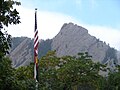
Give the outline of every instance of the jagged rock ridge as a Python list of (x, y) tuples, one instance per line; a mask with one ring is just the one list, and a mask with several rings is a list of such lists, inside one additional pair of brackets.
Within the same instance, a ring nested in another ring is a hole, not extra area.
[[(95, 37), (90, 35), (88, 32), (88, 30), (82, 27), (75, 24), (75, 25), (72, 23), (68, 23), (70, 24), (64, 24), (60, 31), (53, 39), (52, 46), (52, 50), (56, 50), (56, 52), (58, 56), (70, 55), (74, 56), (72, 55), (77, 55), (77, 53), (82, 52), (87, 52), (92, 56), (94, 61), (98, 61), (104, 63), (106, 63), (108, 59), (110, 58), (106, 56), (109, 49), (110, 51), (111, 47), (110, 49), (110, 46), (106, 45), (106, 43), (101, 41)], [(117, 62), (116, 57), (117, 56), (114, 56), (109, 59), (112, 59), (116, 61), (114, 62)], [(116, 50), (114, 49), (111, 50), (115, 51), (113, 52), (116, 53)]]
[[(57, 57), (58, 56), (72, 55), (73, 56), (78, 54), (76, 53), (83, 52), (87, 52), (92, 56), (93, 60), (97, 62), (98, 61), (102, 63), (110, 63), (110, 66), (112, 66), (111, 62), (112, 63), (120, 63), (119, 58), (120, 60), (120, 58), (118, 51), (106, 44), (105, 42), (101, 41), (95, 37), (90, 35), (88, 32), (88, 30), (82, 27), (72, 23), (65, 23), (62, 27), (59, 33), (52, 39), (44, 40), (40, 40), (39, 49), (38, 47), (39, 53), (39, 58), (43, 56), (50, 50), (56, 50)], [(13, 67), (17, 67), (25, 65), (28, 65), (29, 63), (34, 61), (33, 58), (33, 39), (32, 39), (25, 37), (17, 38), (19, 37), (15, 38), (14, 38), (12, 42), (13, 43), (12, 46), (13, 46), (11, 50), (10, 57), (11, 58), (13, 63)], [(118, 55), (119, 57), (117, 57)]]

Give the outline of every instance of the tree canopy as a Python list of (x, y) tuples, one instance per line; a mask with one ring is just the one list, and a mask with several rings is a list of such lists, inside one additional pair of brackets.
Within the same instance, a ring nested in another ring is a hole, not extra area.
[(10, 0), (0, 0), (0, 50), (1, 48), (0, 53), (0, 57), (4, 56), (7, 52), (8, 54), (8, 51), (11, 45), (10, 43), (11, 39), (11, 37), (7, 32), (4, 27), (7, 27), (12, 24), (19, 24), (20, 23), (20, 19), (19, 12), (12, 6), (16, 5), (20, 5), (21, 3), (16, 1)]
[(106, 66), (99, 63), (95, 63), (93, 62), (88, 54), (89, 53), (82, 53), (77, 57), (68, 56), (60, 57), (56, 57), (55, 53), (53, 52), (49, 52), (47, 55), (40, 60), (39, 71), (39, 75), (40, 87), (42, 87), (42, 89), (40, 90), (73, 90), (75, 88), (79, 88), (84, 90), (88, 90), (89, 87), (89, 90), (97, 90), (95, 89), (101, 90), (104, 84), (104, 80), (103, 76), (99, 75), (99, 71), (101, 70), (104, 71)]
[[(39, 68), (38, 72), (39, 75), (38, 90), (119, 90), (120, 88), (120, 66), (117, 67), (115, 72), (111, 72), (105, 77), (100, 74), (100, 71), (104, 71), (103, 72), (107, 70), (105, 65), (98, 63), (93, 62), (92, 60), (87, 53), (80, 53), (78, 57), (74, 56), (69, 56), (57, 57), (55, 54), (55, 52), (50, 52), (46, 54), (48, 55), (42, 57), (39, 61)], [(0, 64), (0, 90), (35, 90), (36, 86), (36, 83), (33, 77), (34, 64), (32, 62), (31, 64), (27, 66), (23, 66), (16, 69), (12, 68), (11, 63), (11, 62), (8, 58), (4, 58)]]

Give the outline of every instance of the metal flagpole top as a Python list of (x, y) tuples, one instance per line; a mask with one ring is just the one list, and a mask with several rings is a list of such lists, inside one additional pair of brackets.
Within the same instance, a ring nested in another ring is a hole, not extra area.
[(35, 11), (37, 11), (37, 8), (35, 8)]

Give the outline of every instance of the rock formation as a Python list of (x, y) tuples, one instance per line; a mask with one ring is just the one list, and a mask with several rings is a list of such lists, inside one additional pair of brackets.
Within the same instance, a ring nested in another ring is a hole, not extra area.
[[(76, 25), (72, 24), (74, 23), (70, 23), (68, 24), (64, 24), (60, 31), (53, 39), (52, 46), (52, 50), (56, 50), (56, 52), (58, 56), (71, 55), (76, 55), (80, 52), (88, 52), (92, 57), (94, 61), (98, 61), (104, 63), (106, 63), (109, 58), (108, 56), (106, 59), (106, 54), (107, 52), (110, 48), (110, 46), (106, 45), (107, 44), (101, 41), (95, 37), (90, 35), (86, 29), (80, 26)], [(113, 59), (115, 58), (114, 56)], [(112, 60), (112, 57), (111, 58)], [(104, 60), (105, 59), (107, 60)]]
[[(95, 37), (90, 35), (88, 32), (88, 30), (82, 27), (72, 23), (67, 23), (69, 24), (64, 24), (61, 29), (59, 33), (51, 40), (51, 39), (46, 40), (41, 40), (40, 44), (39, 45), (39, 58), (43, 56), (50, 50), (56, 50), (57, 57), (58, 56), (62, 56), (69, 55), (74, 56), (81, 52), (88, 52), (89, 55), (93, 57), (91, 58), (96, 62), (106, 63), (110, 64), (110, 66), (114, 66), (115, 65), (111, 65), (111, 62), (114, 64), (116, 64), (120, 63), (119, 58), (120, 60), (120, 53), (116, 50), (108, 45), (106, 45), (106, 43), (102, 41), (101, 41)], [(10, 57), (12, 61), (13, 65), (13, 67), (23, 66), (24, 65), (28, 65), (29, 63), (34, 61), (33, 58), (33, 39), (31, 40), (30, 38), (22, 37), (21, 38), (17, 38), (13, 39), (12, 49), (10, 53)]]

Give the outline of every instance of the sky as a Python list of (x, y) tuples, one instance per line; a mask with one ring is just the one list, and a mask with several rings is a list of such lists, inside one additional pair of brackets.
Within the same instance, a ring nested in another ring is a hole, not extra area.
[(55, 37), (60, 30), (63, 24), (66, 23), (72, 22), (87, 29), (89, 34), (90, 34), (103, 41), (104, 41), (112, 47), (117, 48), (115, 49), (120, 50), (120, 0), (17, 0), (21, 2), (21, 6), (17, 7), (15, 6), (19, 12), (21, 17), (21, 23), (22, 24), (9, 26), (8, 34), (9, 32), (13, 37), (26, 36), (32, 38), (34, 37), (34, 16), (35, 8), (37, 8), (37, 19), (38, 25), (39, 39), (50, 39), (54, 37)]

